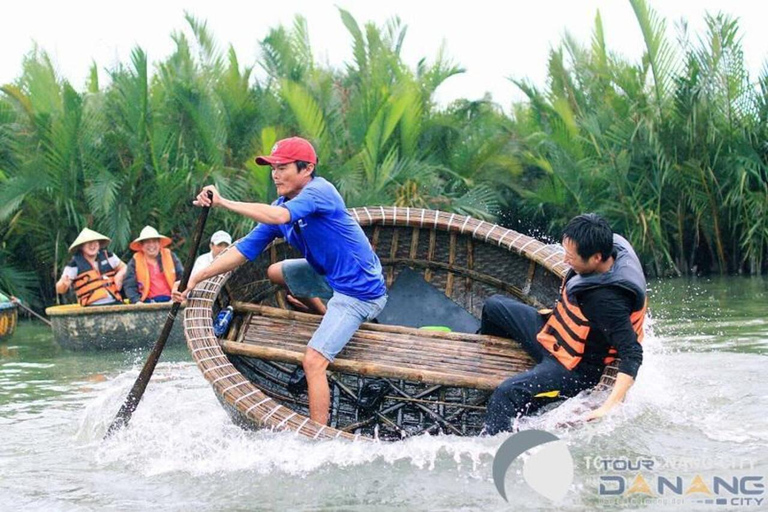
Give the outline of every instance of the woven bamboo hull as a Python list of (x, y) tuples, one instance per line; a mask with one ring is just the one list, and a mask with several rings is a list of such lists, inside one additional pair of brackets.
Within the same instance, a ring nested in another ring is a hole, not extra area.
[[(375, 413), (361, 411), (357, 405), (358, 393), (369, 379), (363, 375), (332, 371), (329, 375), (331, 395), (331, 410), (329, 425), (332, 430), (341, 430), (364, 436), (392, 440), (426, 433), (435, 434), (439, 432), (464, 436), (476, 435), (481, 431), (484, 415), (484, 405), (492, 391), (391, 379), (398, 389), (389, 391)], [(287, 380), (297, 365), (268, 360), (247, 357), (229, 356), (235, 367), (268, 396), (276, 398), (303, 417), (309, 416), (307, 392), (293, 395), (286, 388)], [(233, 416), (237, 424), (253, 424), (240, 415)]]
[[(64, 348), (77, 351), (92, 350), (120, 350), (151, 347), (157, 339), (171, 309), (171, 303), (160, 303), (156, 304), (142, 304), (81, 307), (77, 305), (54, 306), (45, 310), (51, 321), (55, 340)], [(181, 345), (184, 340), (183, 329), (180, 322), (176, 322), (168, 340), (169, 344)]]
[(0, 341), (6, 340), (12, 336), (16, 328), (18, 315), (18, 309), (16, 304), (10, 303), (2, 303), (0, 306)]
[[(403, 327), (364, 324), (329, 369), (331, 396), (330, 422), (326, 427), (308, 419), (307, 392), (287, 390), (290, 375), (301, 363), (303, 349), (320, 317), (289, 311), (283, 292), (271, 285), (265, 274), (269, 264), (297, 256), (286, 243), (276, 242), (259, 257), (231, 272), (202, 283), (190, 295), (185, 313), (185, 334), (191, 354), (222, 404), (236, 422), (244, 427), (294, 431), (309, 438), (396, 439), (416, 434), (441, 432), (459, 435), (476, 435), (481, 429), (486, 399), (503, 379), (530, 368), (534, 364), (513, 341), (487, 336), (453, 333), (428, 333)], [(540, 308), (553, 305), (566, 269), (560, 249), (499, 226), (467, 217), (429, 210), (378, 207), (349, 210), (365, 231), (382, 262), (388, 287), (404, 268), (411, 268), (479, 319), (485, 299), (499, 292)], [(215, 303), (232, 303), (237, 313), (226, 339), (216, 340), (211, 321)], [(386, 381), (392, 386), (376, 409), (364, 411), (357, 404), (360, 391), (371, 380)]]

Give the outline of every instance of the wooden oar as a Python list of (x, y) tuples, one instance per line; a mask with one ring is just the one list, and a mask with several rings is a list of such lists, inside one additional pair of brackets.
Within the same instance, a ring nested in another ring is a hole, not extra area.
[[(50, 327), (52, 326), (51, 322), (23, 304), (20, 300), (11, 301), (16, 304), (45, 323)], [(10, 297), (12, 296), (0, 290), (0, 292)]]
[[(181, 303), (174, 302), (168, 316), (164, 326), (138, 377), (121, 408), (106, 433), (105, 439), (113, 434), (128, 424), (142, 397), (164, 347), (173, 325)], [(190, 247), (179, 289), (181, 291), (185, 290), (191, 273), (209, 211), (211, 207), (203, 207), (199, 217), (194, 235), (193, 242)], [(212, 201), (212, 193), (208, 191), (208, 196)]]

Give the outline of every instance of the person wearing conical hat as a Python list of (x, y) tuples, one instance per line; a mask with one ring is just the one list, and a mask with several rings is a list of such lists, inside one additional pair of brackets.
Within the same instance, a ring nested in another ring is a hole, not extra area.
[(106, 248), (110, 241), (108, 237), (90, 229), (84, 228), (69, 248), (72, 258), (65, 268), (60, 279), (56, 284), (56, 293), (65, 294), (72, 286), (80, 306), (105, 305), (123, 302), (120, 292), (127, 268), (124, 262)]
[(129, 246), (134, 252), (134, 256), (129, 263), (124, 284), (124, 292), (131, 303), (142, 303), (167, 302), (171, 300), (172, 289), (174, 284), (183, 275), (183, 267), (178, 257), (167, 248), (173, 243), (169, 237), (159, 234), (155, 227), (145, 226), (138, 237)]

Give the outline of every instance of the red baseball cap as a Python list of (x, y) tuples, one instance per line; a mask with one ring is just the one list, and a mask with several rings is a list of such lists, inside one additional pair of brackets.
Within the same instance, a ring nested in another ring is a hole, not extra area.
[(292, 138), (283, 139), (277, 142), (273, 147), (269, 156), (258, 156), (255, 160), (258, 165), (277, 165), (289, 163), (296, 161), (305, 161), (313, 164), (317, 164), (317, 157), (314, 149), (310, 142), (305, 139), (298, 137), (290, 137)]

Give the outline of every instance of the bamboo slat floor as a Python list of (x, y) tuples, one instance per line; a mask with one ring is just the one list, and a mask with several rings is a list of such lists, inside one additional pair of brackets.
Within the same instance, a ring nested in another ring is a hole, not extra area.
[[(456, 333), (452, 337), (424, 336), (427, 331), (411, 328), (390, 328), (373, 324), (363, 324), (331, 366), (330, 370), (386, 377), (411, 381), (488, 390), (493, 390), (512, 373), (524, 371), (532, 367), (533, 361), (514, 341), (502, 338)], [(301, 362), (308, 342), (320, 322), (321, 317), (266, 307), (257, 307), (261, 313), (251, 316), (240, 340), (224, 342), (224, 352), (258, 358), (267, 358), (296, 364)], [(240, 306), (239, 310), (257, 309)]]

